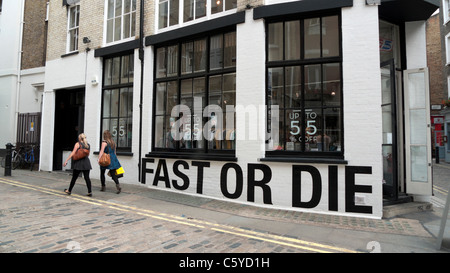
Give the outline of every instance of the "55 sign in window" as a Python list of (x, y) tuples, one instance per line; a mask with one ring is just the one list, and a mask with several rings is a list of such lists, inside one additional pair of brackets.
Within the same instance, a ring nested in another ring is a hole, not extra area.
[[(342, 68), (340, 22), (340, 16), (331, 14), (326, 16), (311, 18), (294, 18), (284, 21), (267, 22), (267, 81), (266, 102), (268, 111), (267, 127), (270, 128), (274, 121), (278, 124), (278, 132), (269, 131), (271, 136), (276, 136), (267, 142), (266, 151), (266, 156), (291, 156), (295, 154), (306, 156), (342, 156), (343, 147), (342, 128)], [(274, 117), (271, 113), (272, 109), (279, 109), (279, 117)]]
[(127, 150), (131, 150), (132, 128), (133, 98), (133, 86), (134, 54), (109, 58), (105, 58), (104, 63), (104, 77), (102, 97), (102, 133), (105, 129), (110, 131), (118, 149)]

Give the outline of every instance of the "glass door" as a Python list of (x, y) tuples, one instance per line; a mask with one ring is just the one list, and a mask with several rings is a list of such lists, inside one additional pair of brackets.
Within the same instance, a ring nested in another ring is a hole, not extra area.
[(406, 163), (406, 192), (409, 194), (428, 195), (432, 195), (432, 174), (431, 143), (429, 91), (428, 68), (422, 68), (420, 69), (408, 70), (404, 71), (405, 91), (405, 141)]
[(381, 64), (382, 99), (382, 126), (383, 138), (382, 142), (383, 174), (383, 198), (390, 200), (396, 200), (398, 197), (397, 161), (397, 133), (396, 126), (397, 128), (396, 117), (396, 93), (395, 68), (394, 59), (390, 60)]

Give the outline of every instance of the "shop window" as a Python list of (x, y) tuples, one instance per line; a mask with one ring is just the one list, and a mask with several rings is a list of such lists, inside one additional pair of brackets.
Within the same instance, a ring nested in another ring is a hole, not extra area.
[(214, 35), (156, 48), (155, 92), (154, 125), (154, 151), (160, 151), (184, 153), (234, 154), (235, 140), (234, 113), (236, 85), (236, 32), (227, 33)]
[(102, 133), (105, 129), (110, 131), (116, 144), (118, 150), (127, 151), (131, 151), (133, 112), (133, 97), (134, 67), (134, 54), (127, 55), (104, 59), (104, 67), (102, 101)]
[(79, 27), (80, 9), (80, 5), (76, 5), (68, 8), (68, 20), (67, 41), (67, 52), (73, 52), (78, 50)]
[[(266, 145), (266, 156), (290, 156), (294, 155), (313, 156), (335, 156), (342, 157), (343, 153), (342, 80), (342, 63), (340, 39), (340, 17), (336, 15), (277, 22), (268, 22), (267, 27), (267, 84), (266, 99), (268, 112), (267, 125), (271, 136)], [(274, 114), (273, 109), (278, 109), (278, 116)]]
[(124, 39), (130, 38), (135, 36), (136, 22), (136, 0), (107, 0), (106, 17), (106, 43), (110, 43)]

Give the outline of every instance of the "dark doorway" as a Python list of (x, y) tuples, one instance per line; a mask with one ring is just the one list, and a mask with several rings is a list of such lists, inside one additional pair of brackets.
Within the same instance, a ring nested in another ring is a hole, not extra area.
[(63, 159), (63, 151), (71, 151), (80, 133), (83, 133), (84, 129), (84, 116), (85, 94), (85, 88), (80, 89), (69, 89), (59, 90), (55, 92), (55, 115), (54, 138), (53, 170), (62, 170), (62, 165), (65, 159)]

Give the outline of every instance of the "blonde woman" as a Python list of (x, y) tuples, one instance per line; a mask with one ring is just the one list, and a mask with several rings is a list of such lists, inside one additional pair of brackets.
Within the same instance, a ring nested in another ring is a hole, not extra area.
[(100, 167), (101, 190), (101, 191), (105, 191), (106, 184), (105, 183), (105, 173), (108, 168), (111, 177), (116, 184), (117, 194), (121, 193), (121, 187), (119, 183), (118, 177), (116, 175), (116, 170), (120, 168), (121, 166), (117, 158), (116, 153), (116, 145), (109, 130), (105, 130), (103, 134), (103, 141), (100, 150), (99, 157), (99, 161), (103, 154), (104, 153), (110, 154), (111, 164), (105, 167), (101, 166)]
[[(73, 160), (72, 164), (73, 174), (68, 191), (66, 188), (64, 191), (66, 194), (70, 195), (72, 190), (79, 175), (82, 171), (88, 190), (87, 196), (92, 196), (91, 183), (89, 176), (90, 170), (92, 169), (91, 164), (89, 159), (89, 155), (85, 157), (78, 160)], [(79, 148), (82, 148), (90, 150), (90, 146), (88, 142), (84, 133), (81, 133), (78, 137), (78, 142), (74, 145), (74, 149), (64, 163), (64, 167), (67, 165), (68, 161), (72, 158)]]

